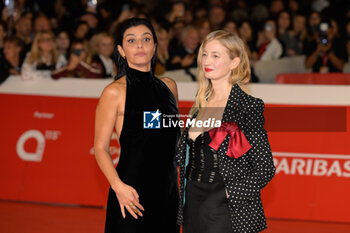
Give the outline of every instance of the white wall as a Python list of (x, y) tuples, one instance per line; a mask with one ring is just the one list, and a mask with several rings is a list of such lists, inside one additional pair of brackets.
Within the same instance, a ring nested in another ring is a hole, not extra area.
[[(276, 104), (304, 104), (327, 105), (341, 105), (350, 106), (350, 85), (308, 85), (276, 84), (249, 84), (248, 88), (248, 92), (254, 96), (261, 98), (267, 103)], [(98, 98), (102, 92), (104, 87), (113, 81), (113, 79), (104, 80), (88, 79), (66, 78), (58, 80), (53, 80), (49, 78), (32, 81), (22, 81), (19, 76), (12, 76), (0, 86), (0, 93), (33, 95), (54, 96), (77, 97), (94, 98)], [(185, 101), (193, 101), (199, 85), (195, 82), (177, 82), (179, 93), (179, 99)], [(170, 77), (176, 79), (177, 77)]]

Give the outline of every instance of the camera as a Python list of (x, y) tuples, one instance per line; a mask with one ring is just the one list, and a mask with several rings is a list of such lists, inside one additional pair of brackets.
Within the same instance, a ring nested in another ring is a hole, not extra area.
[(88, 0), (88, 7), (94, 8), (95, 9), (97, 5), (98, 1), (96, 0)]
[(270, 32), (274, 30), (275, 29), (274, 25), (270, 23), (266, 23), (264, 27), (265, 31), (269, 31)]
[(73, 52), (71, 53), (79, 57), (81, 54), (81, 53), (85, 51), (84, 49), (74, 49), (70, 52)]
[(319, 29), (319, 40), (322, 45), (327, 45), (328, 43), (328, 38), (327, 31), (329, 27), (329, 24), (325, 22), (321, 23), (320, 22)]
[(130, 5), (128, 4), (123, 4), (121, 9), (122, 13), (124, 11), (129, 11), (130, 9)]
[(13, 0), (5, 0), (5, 2), (6, 10), (8, 11), (8, 15), (10, 16), (14, 16), (15, 12), (15, 1)]

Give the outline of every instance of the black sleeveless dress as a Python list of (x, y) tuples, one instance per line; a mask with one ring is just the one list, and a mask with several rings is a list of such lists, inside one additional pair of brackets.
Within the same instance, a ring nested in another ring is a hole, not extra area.
[(135, 219), (126, 210), (126, 218), (123, 219), (117, 197), (114, 191), (110, 188), (108, 198), (105, 231), (107, 233), (154, 233), (158, 232), (179, 233), (179, 227), (176, 223), (178, 204), (178, 194), (176, 164), (174, 159), (174, 155), (178, 136), (179, 136), (179, 128), (171, 127), (162, 127), (158, 129), (150, 128), (144, 128), (144, 111), (159, 111), (162, 115), (159, 120), (165, 115), (177, 117), (178, 111), (175, 98), (167, 86), (150, 72), (143, 72), (127, 67), (126, 82), (127, 84), (123, 127), (121, 132), (120, 139), (121, 150), (120, 159), (116, 169), (122, 181), (136, 189), (139, 195), (140, 204), (144, 207), (143, 217)]

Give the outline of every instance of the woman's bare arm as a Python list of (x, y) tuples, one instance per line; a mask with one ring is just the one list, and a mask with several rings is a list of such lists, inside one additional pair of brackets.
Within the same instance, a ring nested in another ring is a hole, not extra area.
[[(137, 215), (142, 216), (142, 212), (139, 210), (145, 210), (139, 202), (139, 196), (134, 188), (122, 182), (115, 168), (111, 157), (109, 151), (110, 140), (115, 126), (122, 125), (119, 121), (124, 118), (117, 115), (122, 113), (121, 109), (124, 109), (125, 101), (125, 84), (116, 81), (105, 88), (101, 96), (96, 109), (95, 126), (95, 134), (94, 147), (96, 160), (101, 170), (106, 177), (112, 188), (115, 192), (118, 199), (123, 217), (125, 218), (125, 207), (132, 216), (137, 219)], [(116, 132), (120, 134), (120, 130), (118, 128)]]
[(120, 181), (119, 177), (114, 167), (109, 151), (110, 138), (111, 138), (116, 122), (118, 111), (118, 107), (121, 98), (118, 95), (118, 86), (113, 84), (106, 87), (103, 92), (101, 96), (98, 104), (96, 109), (95, 124), (95, 137), (94, 144), (95, 156), (98, 164), (104, 174), (109, 182), (112, 188), (115, 189)]

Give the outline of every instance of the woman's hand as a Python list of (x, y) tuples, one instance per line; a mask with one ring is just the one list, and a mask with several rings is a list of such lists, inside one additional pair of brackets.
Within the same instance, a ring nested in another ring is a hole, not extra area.
[(76, 68), (81, 60), (82, 59), (78, 56), (74, 54), (71, 54), (70, 57), (69, 62), (67, 66), (68, 71), (69, 70), (73, 70), (76, 69)]
[(189, 54), (185, 56), (181, 61), (181, 66), (183, 67), (187, 67), (191, 65), (194, 61), (196, 57), (197, 56), (193, 54), (191, 55)]
[(126, 184), (121, 182), (114, 191), (115, 191), (117, 197), (119, 202), (121, 211), (123, 218), (127, 217), (125, 216), (125, 207), (131, 215), (136, 219), (138, 219), (138, 215), (142, 217), (143, 216), (141, 211), (140, 210), (144, 211), (144, 209), (140, 203), (139, 202), (139, 197), (135, 189), (130, 186)]
[(326, 53), (331, 50), (332, 46), (330, 43), (325, 44), (327, 45), (321, 45), (320, 48), (321, 46), (320, 50), (322, 53)]
[(20, 75), (21, 73), (15, 69), (13, 68), (12, 67), (9, 71), (9, 74), (14, 75)]

